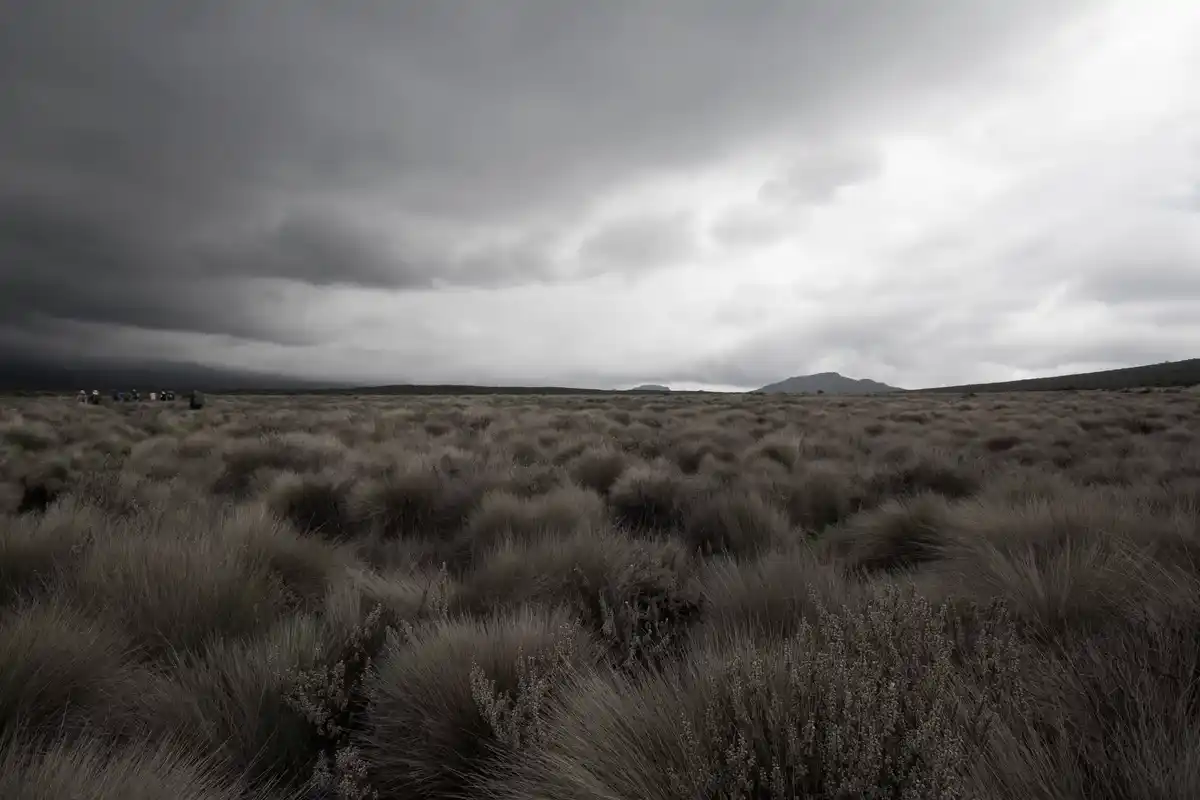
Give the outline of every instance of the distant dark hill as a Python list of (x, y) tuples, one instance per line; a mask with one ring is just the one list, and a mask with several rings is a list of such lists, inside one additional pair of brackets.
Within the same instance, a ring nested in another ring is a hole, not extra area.
[(657, 392), (661, 393), (670, 392), (670, 388), (664, 385), (652, 384), (644, 384), (635, 387), (629, 391), (636, 392)]
[(1180, 361), (1086, 373), (1002, 382), (929, 388), (916, 391), (937, 393), (964, 392), (1003, 392), (1071, 390), (1113, 390), (1148, 387), (1182, 387), (1200, 385), (1200, 358)]
[(846, 395), (878, 394), (896, 392), (903, 390), (873, 380), (848, 378), (835, 372), (827, 372), (810, 375), (793, 377), (760, 388), (754, 393), (790, 393)]

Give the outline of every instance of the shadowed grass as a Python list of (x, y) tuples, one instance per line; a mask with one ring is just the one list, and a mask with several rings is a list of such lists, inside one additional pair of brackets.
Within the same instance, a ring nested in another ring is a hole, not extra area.
[(120, 724), (108, 716), (137, 693), (137, 676), (127, 661), (134, 648), (130, 640), (111, 626), (86, 619), (83, 615), (60, 605), (39, 604), (7, 610), (0, 618), (0, 725), (0, 735), (44, 735), (57, 731), (73, 736), (94, 725)]
[(211, 763), (173, 742), (141, 743), (117, 749), (97, 741), (83, 743), (68, 741), (36, 746), (19, 746), (10, 741), (0, 741), (0, 796), (14, 800), (196, 800), (285, 800), (288, 795), (267, 789), (255, 790), (233, 776), (225, 775)]
[(817, 624), (802, 623), (794, 636), (770, 644), (734, 643), (725, 648), (700, 648), (680, 668), (636, 682), (606, 674), (578, 679), (561, 715), (551, 724), (546, 743), (493, 782), (488, 797), (658, 797), (688, 799), (700, 796), (805, 797), (962, 797), (968, 792), (973, 761), (986, 747), (981, 711), (968, 713), (966, 700), (974, 697), (961, 682), (951, 660), (952, 642), (941, 631), (939, 612), (911, 593), (888, 589), (870, 596), (860, 611), (830, 611), (817, 604)]
[(368, 688), (372, 704), (365, 731), (357, 739), (370, 766), (372, 783), (386, 796), (461, 797), (498, 757), (492, 729), (475, 700), (471, 683), (472, 665), (476, 665), (504, 691), (516, 690), (518, 657), (551, 651), (564, 637), (572, 643), (571, 659), (581, 664), (595, 658), (588, 639), (569, 627), (567, 615), (527, 609), (483, 620), (450, 620), (418, 629), (409, 642), (393, 637)]

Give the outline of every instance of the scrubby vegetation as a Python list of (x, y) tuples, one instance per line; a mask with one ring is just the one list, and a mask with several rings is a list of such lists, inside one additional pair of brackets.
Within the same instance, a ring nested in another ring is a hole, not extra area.
[(66, 398), (13, 398), (0, 409), (0, 797), (24, 798), (264, 798), (629, 798), (1200, 798), (1200, 393), (1166, 392), (831, 398), (774, 396), (214, 397), (202, 411), (161, 404), (81, 406)]

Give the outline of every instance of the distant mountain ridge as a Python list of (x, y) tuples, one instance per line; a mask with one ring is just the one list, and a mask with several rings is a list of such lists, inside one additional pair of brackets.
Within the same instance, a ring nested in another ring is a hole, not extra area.
[(1200, 358), (1098, 371), (1001, 382), (935, 387), (919, 390), (931, 393), (974, 392), (1062, 391), (1079, 390), (1114, 390), (1151, 387), (1184, 387), (1200, 385)]
[(670, 392), (671, 390), (668, 386), (656, 384), (642, 384), (631, 389), (628, 391), (637, 392)]
[(795, 376), (757, 389), (752, 393), (779, 394), (814, 394), (818, 393), (846, 395), (880, 394), (904, 391), (905, 390), (869, 379), (854, 379), (843, 376), (836, 372), (824, 372), (805, 376)]

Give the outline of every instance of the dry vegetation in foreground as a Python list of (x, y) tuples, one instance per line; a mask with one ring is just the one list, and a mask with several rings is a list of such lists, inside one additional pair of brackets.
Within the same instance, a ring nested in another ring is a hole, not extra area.
[(846, 398), (765, 397), (213, 398), (202, 412), (155, 404), (91, 407), (51, 398), (5, 401), (0, 413), (0, 796), (10, 800), (220, 800), (238, 798), (676, 798), (1198, 798), (1200, 781), (1200, 393), (1168, 392)]

